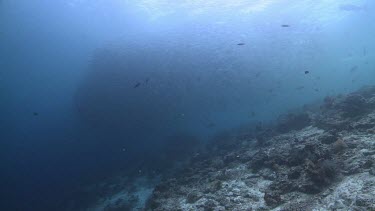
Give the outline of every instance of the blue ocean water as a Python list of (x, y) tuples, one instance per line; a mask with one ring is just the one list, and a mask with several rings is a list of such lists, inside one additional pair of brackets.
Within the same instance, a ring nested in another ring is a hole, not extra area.
[[(125, 175), (138, 175), (142, 172), (160, 174), (170, 167), (170, 162), (178, 160), (182, 149), (205, 141), (224, 130), (272, 121), (279, 115), (308, 103), (319, 101), (326, 96), (349, 92), (375, 83), (375, 49), (374, 2), (367, 0), (323, 1), (305, 0), (225, 1), (221, 0), (195, 1), (142, 0), (138, 1), (112, 0), (15, 0), (1, 0), (0, 5), (0, 157), (1, 210), (67, 210), (69, 198), (86, 200), (77, 191), (86, 184), (94, 184), (121, 172)], [(174, 140), (184, 140), (175, 145)]]

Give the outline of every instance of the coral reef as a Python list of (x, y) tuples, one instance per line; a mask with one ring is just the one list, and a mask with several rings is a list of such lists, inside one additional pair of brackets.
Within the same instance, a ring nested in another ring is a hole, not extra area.
[(332, 96), (325, 98), (319, 111), (306, 111), (281, 117), (276, 126), (247, 134), (239, 136), (224, 135), (218, 136), (207, 151), (197, 154), (185, 168), (171, 177), (165, 178), (154, 190), (147, 203), (146, 210), (278, 210), (375, 210), (375, 164), (375, 87), (366, 87), (356, 92), (343, 96)]

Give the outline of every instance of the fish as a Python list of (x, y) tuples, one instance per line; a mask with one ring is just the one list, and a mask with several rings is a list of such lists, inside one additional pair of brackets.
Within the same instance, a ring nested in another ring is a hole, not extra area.
[(287, 24), (283, 24), (280, 26), (286, 28), (284, 27), (289, 27), (291, 26)]
[(355, 72), (358, 68), (358, 66), (356, 65), (354, 66), (352, 66), (350, 70), (351, 73)]
[(363, 6), (359, 6), (352, 4), (341, 4), (339, 7), (340, 10), (345, 11), (360, 11), (364, 10), (364, 7)]
[(135, 88), (136, 88), (140, 86), (141, 84), (142, 83), (138, 82), (132, 87)]
[(261, 72), (257, 72), (255, 75), (256, 79), (257, 78), (260, 76)]
[(309, 74), (309, 71), (304, 71), (305, 74)]
[(34, 117), (35, 116), (38, 116), (40, 114), (37, 112), (33, 112)]
[(208, 128), (212, 128), (216, 126), (216, 124), (212, 122), (210, 123), (208, 123), (206, 127)]
[(304, 86), (300, 86), (295, 88), (297, 90), (301, 90), (305, 88)]
[(148, 83), (149, 82), (149, 78), (146, 78), (145, 81), (145, 83)]
[(244, 43), (240, 42), (242, 43), (237, 43), (238, 46), (242, 46), (246, 44)]

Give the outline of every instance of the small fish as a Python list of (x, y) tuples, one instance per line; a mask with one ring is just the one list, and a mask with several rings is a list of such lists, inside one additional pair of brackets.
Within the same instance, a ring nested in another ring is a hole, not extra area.
[(314, 90), (317, 92), (319, 92), (319, 89), (315, 88)]
[(256, 79), (257, 78), (261, 75), (261, 72), (257, 72), (255, 75)]
[(35, 116), (38, 116), (40, 114), (37, 112), (33, 112), (34, 117)]
[(254, 117), (256, 115), (255, 112), (251, 112), (251, 116)]
[(280, 26), (286, 28), (284, 27), (289, 27), (291, 26), (287, 24), (283, 24)]
[(236, 45), (241, 46), (245, 45), (245, 43), (239, 43)]
[(136, 88), (140, 86), (141, 84), (142, 83), (138, 82), (132, 87), (135, 88)]
[(295, 88), (297, 89), (295, 90), (301, 90), (305, 88), (304, 86), (300, 86)]
[(309, 71), (304, 71), (305, 74), (309, 74)]
[(212, 123), (207, 124), (207, 128), (212, 128), (216, 126), (216, 124), (211, 122)]
[(145, 81), (145, 83), (148, 83), (149, 82), (149, 78), (148, 77)]
[(358, 68), (358, 66), (356, 65), (352, 67), (351, 67), (350, 71), (351, 73), (355, 72)]

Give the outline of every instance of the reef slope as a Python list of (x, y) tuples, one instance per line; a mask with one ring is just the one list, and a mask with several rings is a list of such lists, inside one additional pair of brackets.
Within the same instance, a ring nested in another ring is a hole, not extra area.
[(277, 124), (271, 127), (258, 128), (256, 132), (251, 132), (225, 138), (210, 144), (210, 149), (196, 155), (185, 169), (174, 176), (164, 180), (154, 190), (145, 210), (375, 210), (375, 87), (365, 87), (356, 92), (344, 96), (326, 97), (321, 105), (307, 108), (301, 112), (288, 114), (280, 118)]

